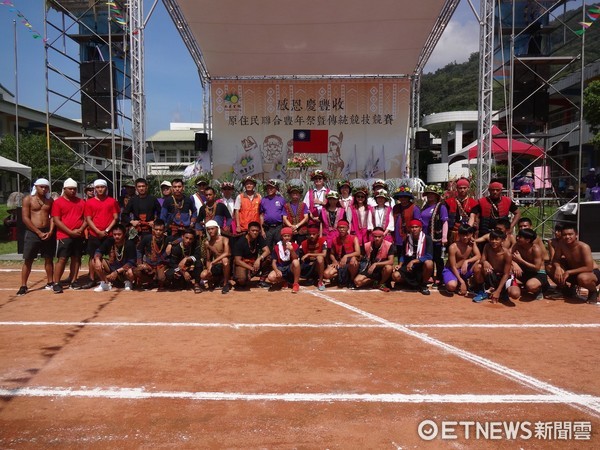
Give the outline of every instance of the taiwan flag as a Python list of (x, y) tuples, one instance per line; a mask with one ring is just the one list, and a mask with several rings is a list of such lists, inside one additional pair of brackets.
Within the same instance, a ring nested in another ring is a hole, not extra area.
[(304, 129), (302, 130), (294, 130), (293, 135), (293, 153), (328, 153), (328, 130), (308, 130)]

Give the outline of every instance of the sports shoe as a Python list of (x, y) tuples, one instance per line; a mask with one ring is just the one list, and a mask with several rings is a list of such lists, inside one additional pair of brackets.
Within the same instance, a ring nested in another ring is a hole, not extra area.
[(97, 287), (93, 289), (95, 293), (96, 292), (100, 292), (107, 291), (111, 290), (111, 286), (110, 283), (102, 282), (100, 282), (100, 283)]
[[(384, 284), (382, 284), (378, 286), (378, 289), (383, 292), (390, 292), (391, 289)], [(427, 295), (429, 294), (424, 294)]]
[(282, 281), (281, 283), (281, 287), (282, 289), (286, 289), (290, 286), (289, 285), (287, 281)]
[(599, 295), (597, 290), (594, 288), (589, 294), (587, 298), (587, 303), (590, 304), (597, 304)]
[(267, 289), (271, 287), (271, 284), (263, 280), (260, 280), (258, 284), (259, 287)]
[(576, 298), (577, 296), (577, 287), (573, 285), (569, 286), (571, 287), (562, 287), (561, 291), (563, 295), (564, 296), (568, 298)]
[(54, 294), (61, 294), (63, 293), (63, 289), (59, 282), (53, 285), (53, 290)]
[(76, 281), (70, 284), (70, 289), (75, 290), (81, 290), (83, 285)]
[(423, 295), (429, 296), (431, 294), (430, 291), (427, 286), (423, 286), (422, 288), (421, 286), (420, 293)]
[(535, 299), (536, 300), (543, 300), (544, 298), (544, 294), (541, 289), (536, 296)]
[(52, 290), (54, 285), (54, 283), (52, 282), (50, 282), (48, 283), (44, 286), (45, 291), (46, 290)]
[(18, 296), (22, 296), (26, 294), (28, 290), (27, 286), (21, 286), (18, 291), (16, 295)]
[(124, 290), (127, 291), (131, 291), (133, 287), (131, 281), (125, 281), (124, 284)]
[(96, 281), (92, 280), (81, 286), (81, 289), (90, 289), (96, 286)]
[(231, 288), (231, 284), (230, 283), (226, 283), (221, 290), (222, 295), (223, 294), (228, 294)]
[(298, 293), (300, 288), (299, 284), (298, 283), (294, 283), (292, 287), (292, 293)]
[(317, 287), (319, 291), (325, 291), (326, 288), (323, 282), (319, 282)]
[(479, 303), (489, 298), (488, 294), (484, 291), (479, 291), (481, 292), (476, 292), (476, 296), (471, 300), (476, 303)]

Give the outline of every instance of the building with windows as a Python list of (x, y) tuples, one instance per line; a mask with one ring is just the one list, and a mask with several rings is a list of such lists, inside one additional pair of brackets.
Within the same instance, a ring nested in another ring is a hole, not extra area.
[(199, 123), (170, 123), (170, 130), (162, 130), (156, 133), (147, 140), (147, 172), (148, 176), (157, 176), (163, 178), (171, 178), (182, 175), (185, 168), (196, 161), (200, 153), (195, 144), (195, 134), (204, 131), (204, 125)]

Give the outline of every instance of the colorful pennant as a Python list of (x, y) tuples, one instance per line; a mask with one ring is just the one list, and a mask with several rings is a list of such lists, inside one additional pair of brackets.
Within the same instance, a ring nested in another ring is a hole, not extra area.
[[(9, 0), (3, 0), (0, 4), (4, 5), (9, 7), (10, 11), (15, 13), (18, 18), (22, 20), (19, 21), (28, 29), (34, 39), (39, 39), (42, 37), (41, 34), (34, 29), (33, 26), (27, 19), (19, 10), (15, 8), (13, 3)], [(45, 42), (48, 40), (44, 38), (43, 41)]]

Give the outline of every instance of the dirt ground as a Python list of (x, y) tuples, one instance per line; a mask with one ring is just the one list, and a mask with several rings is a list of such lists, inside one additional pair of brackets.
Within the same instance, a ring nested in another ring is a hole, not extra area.
[[(473, 304), (470, 299), (433, 292), (429, 298), (416, 293), (304, 288), (297, 295), (288, 290), (272, 292), (256, 288), (248, 292), (219, 293), (110, 291), (101, 293), (67, 290), (59, 296), (43, 289), (45, 279), (38, 266), (30, 277), (30, 293), (18, 298), (19, 266), (1, 266), (0, 275), (0, 448), (476, 448), (600, 448), (600, 382), (597, 372), (600, 350), (600, 307), (570, 300), (517, 301), (513, 306), (489, 303)], [(514, 436), (509, 428), (518, 427)]]

